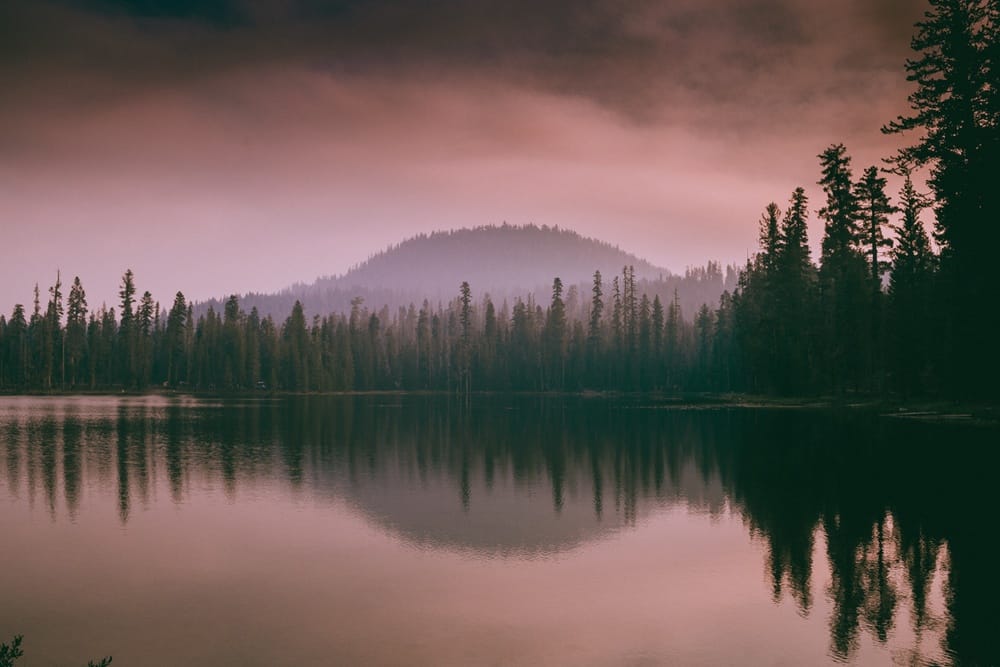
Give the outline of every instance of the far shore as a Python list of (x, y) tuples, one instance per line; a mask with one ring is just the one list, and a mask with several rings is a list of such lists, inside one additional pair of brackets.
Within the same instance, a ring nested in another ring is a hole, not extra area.
[[(567, 399), (637, 401), (644, 403), (640, 407), (648, 409), (718, 408), (803, 409), (821, 410), (842, 409), (875, 412), (885, 417), (940, 422), (973, 423), (1000, 426), (1000, 404), (994, 402), (950, 400), (924, 397), (907, 399), (899, 396), (884, 396), (860, 394), (848, 394), (837, 396), (777, 396), (733, 393), (685, 393), (601, 391), (585, 390), (573, 392), (509, 391), (473, 391), (470, 397), (563, 398)], [(308, 392), (276, 390), (214, 390), (152, 387), (145, 390), (81, 389), (18, 392), (0, 389), (0, 397), (147, 396), (229, 399), (274, 399), (290, 397), (349, 396), (417, 396), (462, 399), (459, 393), (427, 390), (389, 390)]]

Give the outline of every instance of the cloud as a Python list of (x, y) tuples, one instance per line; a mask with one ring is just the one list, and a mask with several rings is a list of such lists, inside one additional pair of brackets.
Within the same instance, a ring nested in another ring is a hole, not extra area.
[(633, 0), (432, 2), (283, 0), (129, 1), (10, 0), (0, 6), (0, 222), (14, 247), (29, 249), (0, 267), (0, 310), (30, 294), (30, 286), (56, 269), (88, 271), (110, 300), (119, 271), (132, 265), (161, 298), (179, 288), (199, 299), (229, 291), (276, 289), (294, 281), (340, 271), (382, 246), (423, 230), (503, 221), (558, 224), (606, 239), (676, 269), (712, 258), (741, 260), (753, 242), (758, 211), (771, 199), (783, 200), (795, 185), (815, 183), (815, 155), (828, 143), (846, 141), (859, 167), (889, 153), (896, 138), (881, 137), (878, 126), (904, 109), (908, 89), (902, 71), (912, 25), (923, 0), (823, 3), (806, 0)]
[(430, 4), (391, 0), (321, 2), (313, 0), (107, 0), (98, 3), (13, 0), (6, 8), (5, 75), (26, 89), (64, 78), (64, 92), (77, 92), (73, 102), (98, 102), (114, 92), (140, 94), (149, 87), (175, 85), (259, 67), (293, 67), (330, 73), (441, 80), (473, 76), (560, 94), (586, 96), (633, 119), (677, 118), (678, 103), (776, 108), (790, 96), (813, 97), (836, 92), (850, 96), (865, 94), (861, 72), (889, 68), (899, 71), (908, 46), (907, 36), (923, 0), (896, 0), (817, 3), (807, 0), (724, 0), (708, 3), (697, 0), (600, 0), (536, 2), (532, 0), (439, 0)]

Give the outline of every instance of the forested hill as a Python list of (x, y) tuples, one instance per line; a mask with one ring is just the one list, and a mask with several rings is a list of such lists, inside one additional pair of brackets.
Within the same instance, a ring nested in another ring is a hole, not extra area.
[(373, 256), (341, 277), (321, 279), (314, 286), (319, 289), (330, 286), (350, 287), (359, 286), (376, 288), (409, 285), (426, 293), (453, 294), (462, 280), (488, 288), (533, 289), (542, 285), (549, 286), (556, 275), (566, 283), (589, 282), (595, 269), (610, 277), (627, 265), (634, 266), (637, 278), (654, 278), (669, 272), (607, 243), (583, 236), (573, 231), (556, 227), (518, 226), (505, 224), (418, 235)]
[[(431, 303), (446, 302), (457, 295), (459, 284), (467, 280), (476, 295), (490, 294), (497, 303), (533, 294), (547, 302), (553, 279), (558, 276), (568, 288), (575, 285), (588, 292), (595, 270), (600, 270), (608, 282), (626, 266), (634, 267), (636, 280), (669, 302), (676, 288), (685, 313), (692, 313), (703, 303), (715, 305), (723, 289), (735, 287), (735, 272), (730, 272), (730, 285), (715, 265), (677, 275), (610, 244), (558, 227), (502, 224), (417, 235), (374, 255), (342, 275), (321, 278), (312, 283), (300, 283), (274, 294), (242, 294), (239, 301), (247, 311), (255, 306), (262, 315), (286, 318), (296, 300), (301, 300), (308, 315), (348, 311), (354, 297), (361, 297), (367, 306), (397, 308), (428, 299)], [(222, 299), (200, 304), (196, 311), (204, 313), (209, 305), (221, 313)]]

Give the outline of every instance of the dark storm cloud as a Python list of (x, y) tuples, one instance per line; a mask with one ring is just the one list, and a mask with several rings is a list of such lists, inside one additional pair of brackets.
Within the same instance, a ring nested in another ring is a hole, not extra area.
[(800, 89), (799, 97), (834, 92), (848, 86), (863, 86), (856, 76), (866, 70), (892, 68), (897, 71), (906, 53), (907, 36), (923, 0), (894, 0), (818, 3), (811, 0), (675, 0), (667, 3), (642, 0), (503, 0), (412, 2), (404, 0), (173, 0), (104, 0), (99, 2), (15, 0), (4, 7), (3, 72), (8, 81), (43, 85), (47, 78), (80, 76), (84, 87), (103, 77), (113, 82), (106, 93), (126, 93), (149, 86), (175, 84), (236, 69), (270, 66), (304, 67), (332, 73), (388, 73), (401, 77), (490, 77), (564, 94), (586, 96), (636, 119), (677, 116), (679, 104), (777, 105), (780, 89)]

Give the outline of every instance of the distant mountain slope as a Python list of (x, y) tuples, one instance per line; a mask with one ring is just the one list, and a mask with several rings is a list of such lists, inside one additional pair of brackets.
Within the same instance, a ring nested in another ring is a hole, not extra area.
[[(323, 277), (310, 284), (298, 283), (276, 294), (246, 294), (239, 299), (245, 311), (256, 306), (261, 313), (284, 319), (296, 299), (302, 301), (308, 315), (348, 311), (351, 299), (361, 296), (367, 306), (378, 309), (385, 305), (392, 309), (424, 301), (445, 302), (456, 296), (462, 281), (468, 281), (477, 299), (488, 292), (497, 303), (533, 294), (546, 303), (554, 277), (560, 277), (568, 291), (575, 285), (582, 301), (588, 300), (594, 270), (602, 271), (606, 299), (611, 297), (611, 281), (626, 265), (633, 266), (640, 288), (667, 301), (676, 288), (687, 315), (703, 303), (714, 303), (726, 285), (718, 265), (677, 275), (608, 243), (556, 227), (504, 224), (417, 235), (374, 255), (342, 275)], [(200, 305), (199, 311), (211, 306), (219, 310), (222, 302), (214, 300)]]
[(558, 227), (514, 226), (505, 224), (418, 235), (375, 255), (340, 277), (320, 279), (314, 286), (320, 289), (333, 286), (378, 288), (407, 286), (430, 295), (454, 293), (463, 279), (482, 288), (510, 290), (531, 290), (550, 283), (557, 275), (567, 284), (590, 280), (595, 270), (611, 276), (626, 265), (634, 265), (637, 278), (654, 278), (670, 272), (611, 245)]

